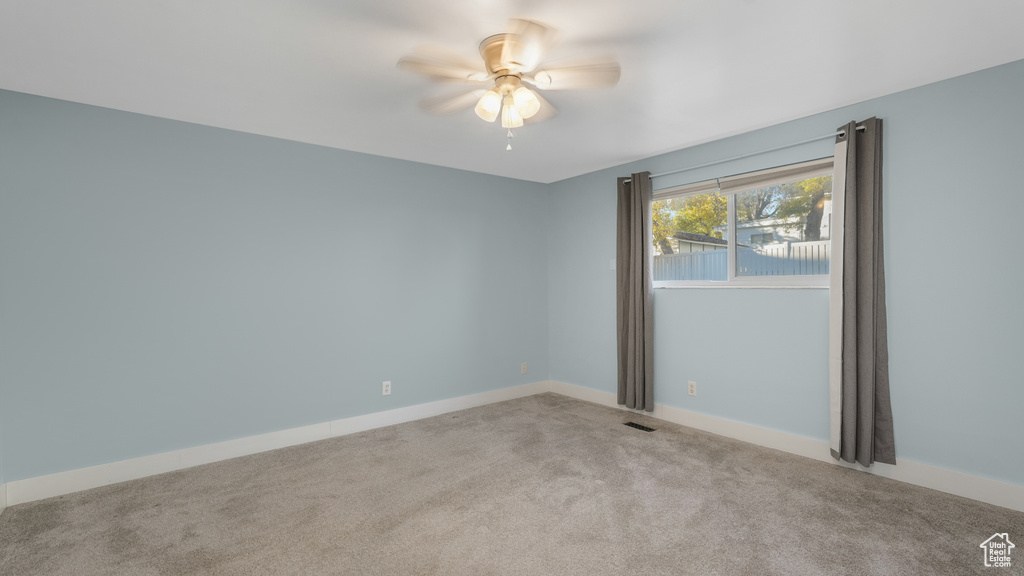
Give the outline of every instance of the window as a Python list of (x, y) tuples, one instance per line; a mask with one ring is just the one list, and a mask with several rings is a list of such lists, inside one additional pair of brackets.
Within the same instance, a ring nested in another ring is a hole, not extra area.
[(672, 286), (728, 284), (747, 285), (794, 285), (827, 286), (831, 235), (832, 158), (820, 160), (693, 184), (655, 192), (653, 206), (654, 286)]

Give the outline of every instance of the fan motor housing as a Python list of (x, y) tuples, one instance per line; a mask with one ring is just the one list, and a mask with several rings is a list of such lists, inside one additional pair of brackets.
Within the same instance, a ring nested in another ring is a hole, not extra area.
[(513, 74), (519, 74), (523, 72), (523, 64), (515, 61), (515, 55), (521, 52), (521, 42), (519, 34), (507, 33), (502, 33), (487, 37), (480, 43), (480, 53), (490, 74), (497, 74), (503, 71)]

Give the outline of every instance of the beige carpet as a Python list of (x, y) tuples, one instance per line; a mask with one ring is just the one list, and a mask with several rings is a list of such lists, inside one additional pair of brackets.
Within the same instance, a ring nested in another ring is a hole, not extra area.
[[(846, 574), (999, 575), (1024, 573), (1024, 554), (1012, 568), (983, 568), (981, 542), (996, 532), (1008, 532), (1024, 551), (1024, 514), (853, 471), (552, 394), (543, 394), (371, 431), (189, 469), (9, 508), (0, 519), (0, 574), (7, 575), (354, 575), (759, 575)], [(630, 418), (659, 429), (651, 434), (621, 425)]]

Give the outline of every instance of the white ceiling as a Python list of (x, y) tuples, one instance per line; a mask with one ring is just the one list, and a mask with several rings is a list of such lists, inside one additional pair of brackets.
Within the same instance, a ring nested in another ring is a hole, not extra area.
[[(1024, 58), (1024, 0), (143, 0), (0, 0), (0, 88), (298, 141), (539, 182), (550, 182), (781, 122)], [(505, 130), (476, 118), (471, 109), (451, 116), (429, 116), (417, 106), (420, 99), (461, 90), (456, 86), (436, 84), (396, 68), (396, 60), (421, 45), (438, 45), (475, 58), (480, 39), (504, 30), (509, 17), (532, 18), (560, 29), (562, 41), (545, 60), (613, 54), (622, 64), (622, 78), (615, 88), (597, 91), (545, 93), (561, 114), (517, 130), (513, 151), (505, 152)]]

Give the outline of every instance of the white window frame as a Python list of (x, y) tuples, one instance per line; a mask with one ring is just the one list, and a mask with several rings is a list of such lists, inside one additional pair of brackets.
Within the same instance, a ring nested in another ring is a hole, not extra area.
[[(833, 174), (833, 216), (836, 209), (835, 197), (836, 193), (834, 156), (815, 160), (747, 173), (658, 190), (653, 193), (652, 200), (659, 201), (679, 197), (718, 192), (727, 198), (727, 226), (728, 276), (726, 280), (668, 280), (654, 281), (654, 288), (796, 288), (829, 289), (831, 274), (772, 276), (741, 276), (736, 274), (737, 264), (736, 237), (736, 194), (745, 191), (775, 184), (798, 181), (828, 174)], [(834, 268), (835, 244), (833, 239), (830, 255), (830, 270)], [(835, 238), (835, 227), (831, 231), (831, 238)]]

